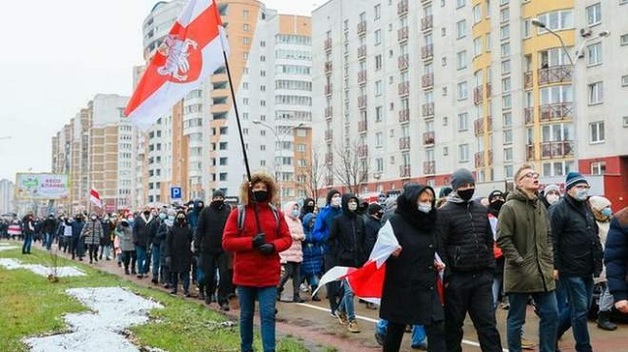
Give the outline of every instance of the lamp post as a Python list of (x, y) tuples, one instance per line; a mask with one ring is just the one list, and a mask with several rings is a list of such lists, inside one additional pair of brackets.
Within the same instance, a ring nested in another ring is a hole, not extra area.
[[(303, 127), (304, 126), (303, 122), (298, 125), (289, 127), (286, 131), (282, 133), (278, 133), (275, 127), (262, 121), (258, 120), (252, 120), (253, 124), (260, 125), (271, 131), (275, 137), (275, 146), (279, 148), (279, 157), (282, 158), (283, 154), (283, 143), (285, 137), (291, 135), (295, 129)], [(282, 181), (279, 176), (279, 163), (277, 163), (276, 156), (278, 155), (275, 155), (273, 163), (275, 172), (275, 176), (277, 179), (277, 183), (279, 187), (279, 204), (282, 205), (282, 196), (283, 190)]]
[[(564, 42), (562, 37), (537, 18), (531, 19), (531, 24), (536, 27), (544, 29), (558, 39), (561, 45), (562, 50), (568, 58), (570, 62), (573, 92), (572, 95), (572, 112), (574, 123), (573, 122), (574, 137), (577, 133), (577, 118), (578, 104), (577, 99), (574, 99), (576, 95), (576, 64), (578, 59), (584, 57), (584, 50), (587, 43), (592, 39), (608, 37), (610, 35), (610, 31), (606, 30), (599, 32), (597, 36), (591, 36), (590, 31), (585, 39), (574, 53), (575, 61)], [(574, 146), (574, 155), (576, 172), (578, 169), (578, 162), (577, 145), (579, 138), (575, 138), (573, 148)], [(582, 36), (586, 36), (583, 33)]]

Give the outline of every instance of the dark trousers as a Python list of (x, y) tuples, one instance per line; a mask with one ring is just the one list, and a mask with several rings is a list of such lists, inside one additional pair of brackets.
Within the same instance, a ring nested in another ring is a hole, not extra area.
[[(209, 296), (213, 295), (218, 288), (217, 296), (217, 300), (219, 304), (227, 302), (230, 289), (230, 282), (231, 278), (228, 271), (228, 256), (224, 253), (209, 254), (202, 253), (199, 258), (202, 268), (208, 270), (205, 273), (205, 280), (204, 284), (198, 282), (202, 293), (205, 288), (205, 293)], [(218, 270), (218, 275), (215, 274)]]
[(131, 271), (134, 275), (136, 272), (136, 261), (137, 259), (135, 250), (131, 251), (123, 251), (122, 254), (122, 261), (124, 265), (125, 271), (129, 271), (129, 265), (130, 263)]
[(88, 244), (88, 249), (90, 262), (90, 264), (93, 260), (98, 261), (98, 249), (99, 245), (97, 244)]
[(300, 275), (300, 263), (294, 262), (287, 262), (284, 266), (285, 271), (281, 278), (278, 291), (279, 291), (278, 295), (284, 290), (284, 286), (288, 279), (292, 279), (293, 289), (293, 298), (297, 298), (301, 296), (299, 296), (299, 287), (301, 282)]
[(445, 330), (447, 350), (451, 352), (462, 352), (461, 344), (463, 336), (463, 324), (467, 311), (476, 330), (482, 352), (502, 352), (500, 336), (496, 326), (495, 314), (493, 306), (492, 283), (492, 274), (487, 270), (472, 272), (455, 272), (449, 277), (446, 290), (445, 311)]
[[(327, 296), (329, 303), (330, 308), (332, 313), (335, 313), (338, 307), (340, 299), (340, 281), (334, 281), (326, 284)], [(324, 255), (324, 268), (326, 272), (332, 268), (336, 265), (336, 261), (334, 257), (330, 255)]]
[[(424, 326), (428, 342), (428, 351), (441, 352), (447, 352), (445, 341), (445, 329), (444, 322), (438, 321)], [(385, 341), (384, 340), (383, 352), (396, 352), (400, 350), (400, 346), (404, 335), (407, 324), (388, 322)]]

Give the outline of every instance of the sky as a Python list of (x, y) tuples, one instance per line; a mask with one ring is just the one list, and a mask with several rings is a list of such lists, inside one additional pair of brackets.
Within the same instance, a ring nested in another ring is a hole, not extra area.
[[(0, 178), (15, 181), (16, 172), (51, 172), (51, 138), (98, 93), (109, 94), (132, 95), (132, 67), (143, 63), (141, 24), (157, 1), (153, 0), (109, 0), (105, 1), (85, 0), (32, 0), (28, 1), (0, 1), (0, 31), (3, 35), (0, 53)], [(267, 8), (277, 9), (282, 14), (310, 15), (311, 11), (326, 0), (314, 2), (306, 0), (263, 0)]]

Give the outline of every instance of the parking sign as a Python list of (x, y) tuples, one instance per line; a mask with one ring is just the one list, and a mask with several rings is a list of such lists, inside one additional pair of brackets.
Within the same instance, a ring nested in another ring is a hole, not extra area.
[(178, 200), (182, 198), (182, 192), (181, 187), (177, 187), (173, 186), (169, 188), (171, 189), (170, 190), (171, 200)]

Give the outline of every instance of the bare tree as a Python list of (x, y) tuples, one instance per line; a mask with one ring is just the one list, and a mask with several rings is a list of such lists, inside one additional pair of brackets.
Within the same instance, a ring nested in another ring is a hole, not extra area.
[(368, 161), (368, 147), (360, 142), (356, 141), (348, 145), (336, 146), (333, 170), (334, 175), (348, 191), (355, 194), (359, 193), (361, 184), (368, 181), (369, 164)]
[(306, 181), (305, 183), (301, 185), (308, 195), (317, 201), (319, 197), (319, 191), (323, 184), (322, 179), (324, 175), (324, 160), (320, 150), (320, 148), (312, 148), (311, 153), (311, 159), (307, 167), (306, 174), (304, 174)]

